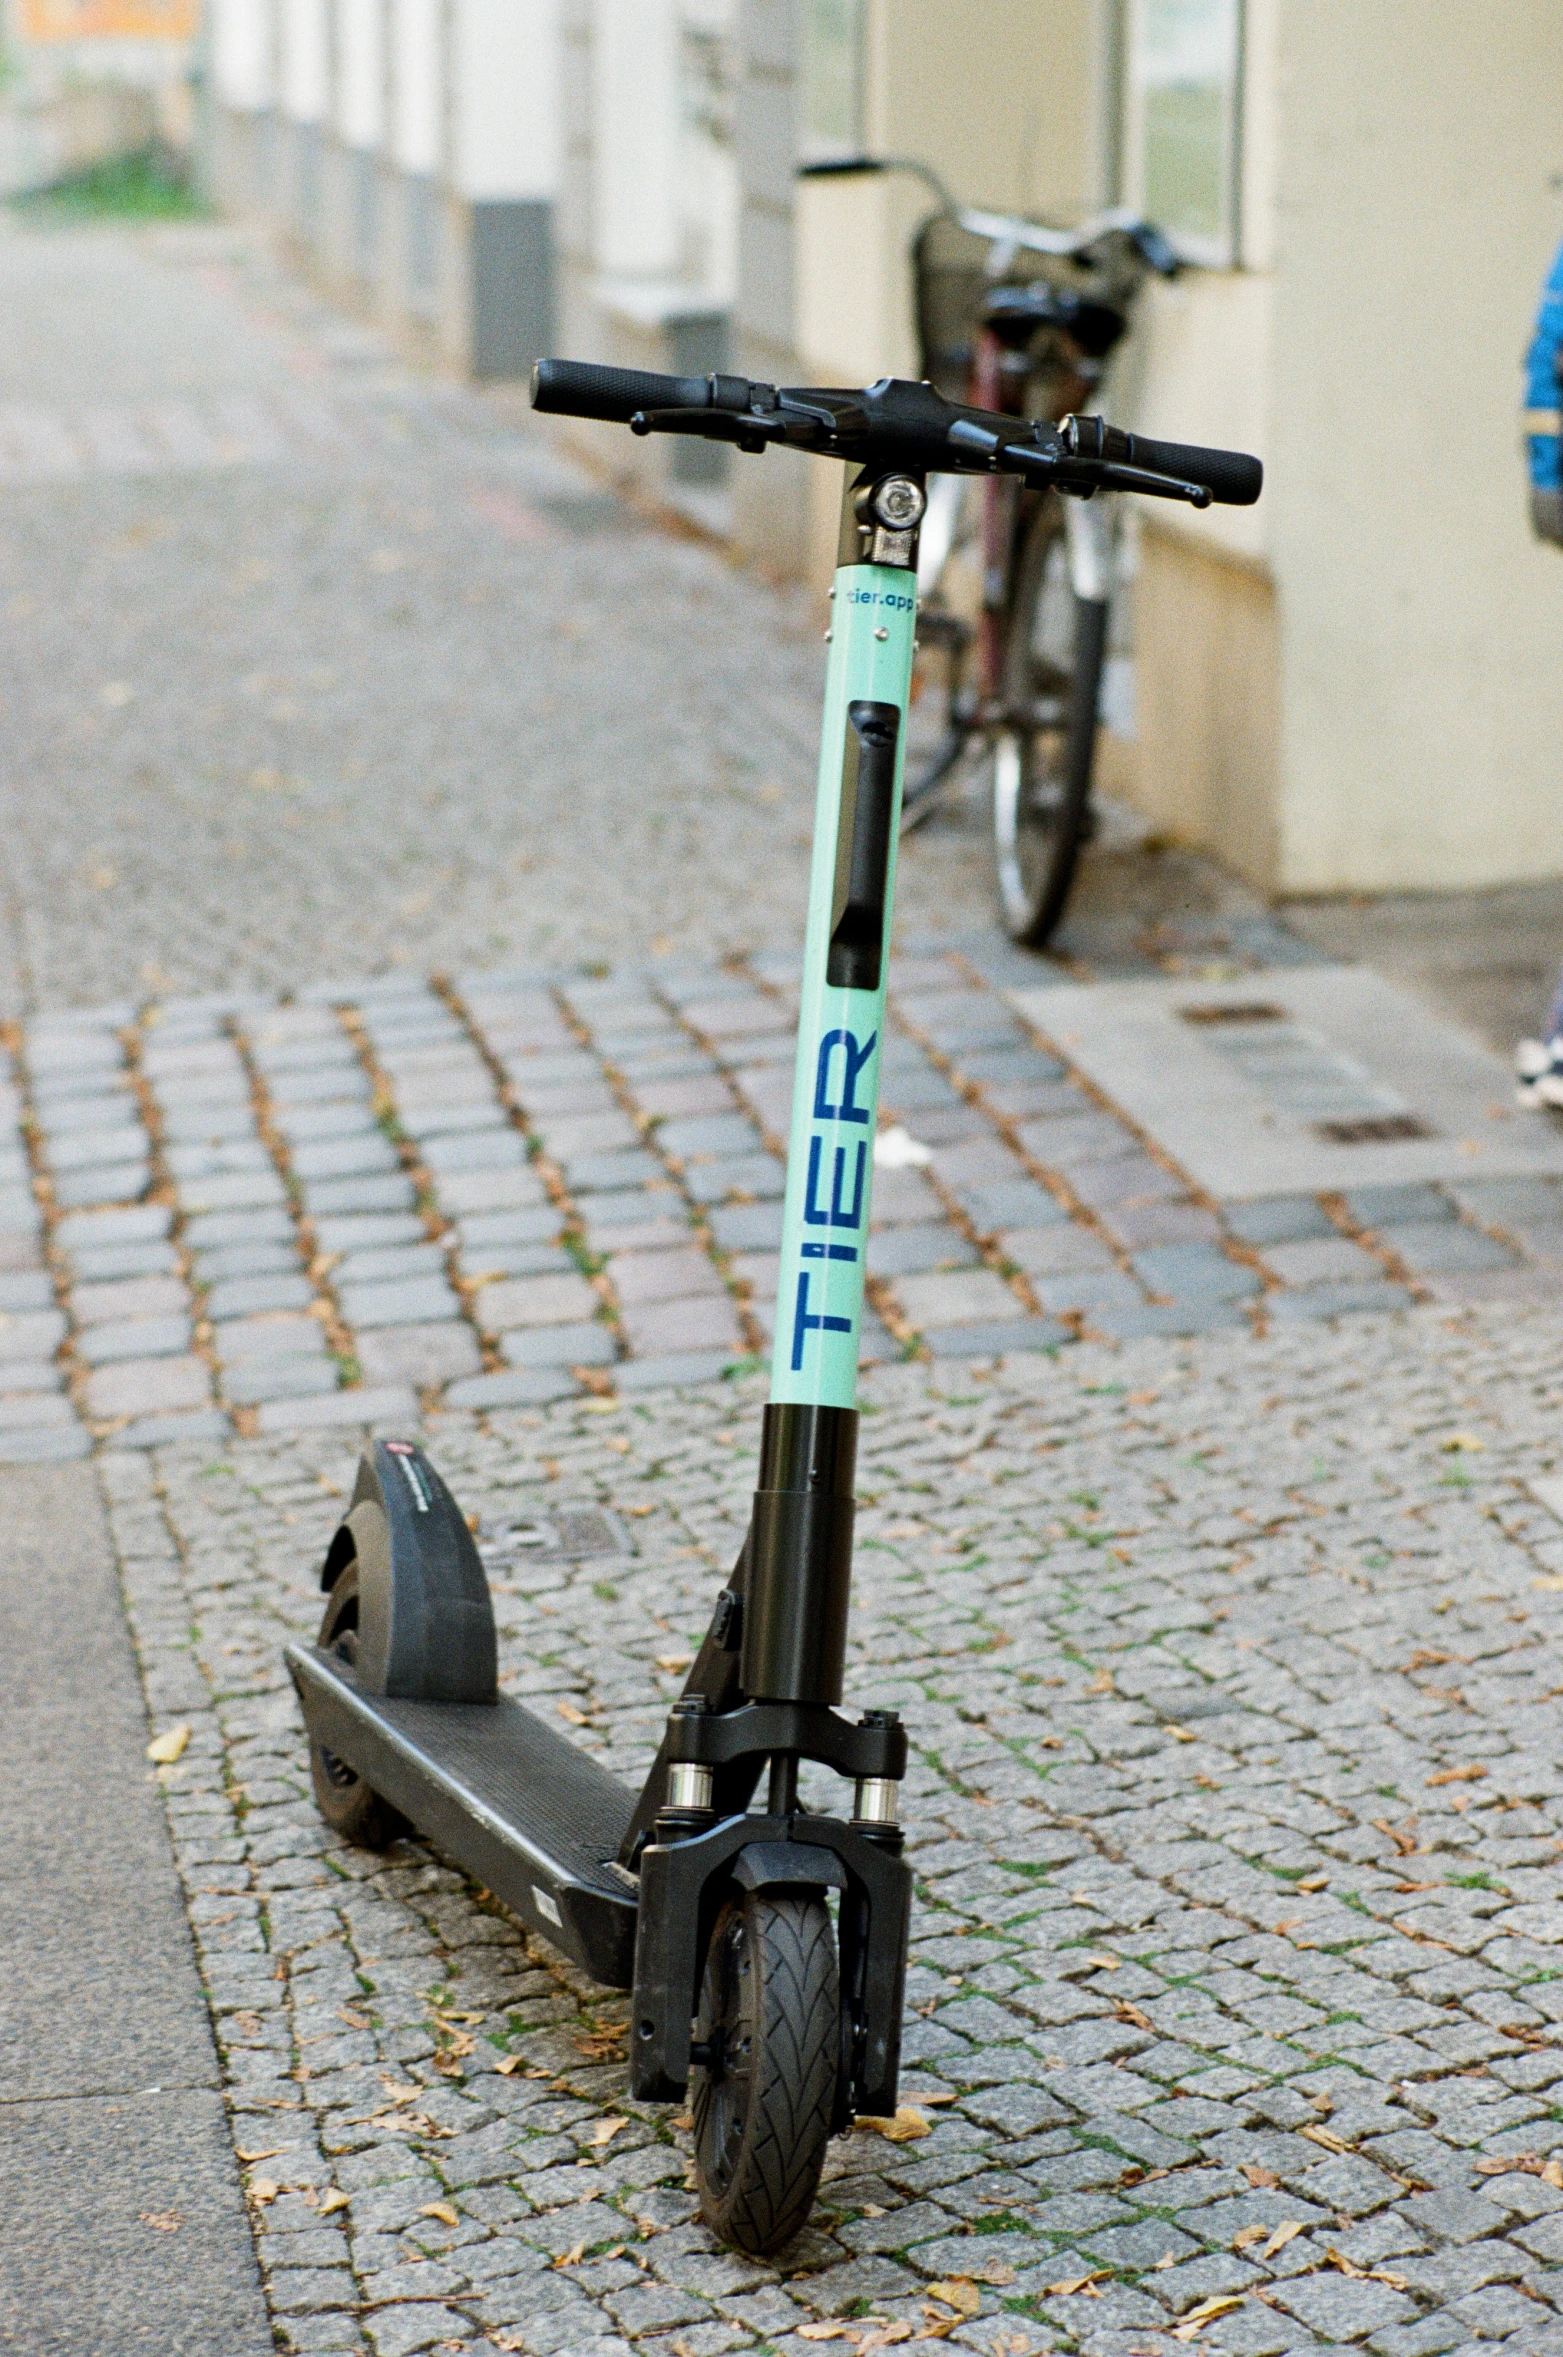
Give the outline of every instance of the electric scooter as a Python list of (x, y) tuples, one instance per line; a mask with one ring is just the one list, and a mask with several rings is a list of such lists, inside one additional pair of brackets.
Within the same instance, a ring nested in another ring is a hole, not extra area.
[[(413, 1826), (599, 1982), (630, 1991), (629, 2086), (638, 2100), (690, 2099), (702, 2215), (717, 2236), (754, 2255), (783, 2246), (807, 2219), (831, 2135), (895, 2110), (911, 1896), (898, 1807), (908, 1736), (892, 1710), (841, 1713), (855, 1504), (856, 1382), (907, 707), (914, 649), (918, 531), (930, 472), (1002, 472), (1084, 497), (1108, 487), (1204, 505), (1255, 500), (1262, 469), (1247, 455), (1149, 442), (1084, 417), (1043, 424), (951, 404), (929, 385), (886, 379), (864, 390), (782, 390), (732, 377), (676, 378), (546, 359), (532, 381), (536, 409), (725, 441), (750, 454), (778, 442), (848, 464), (834, 583), (772, 1379), (749, 1531), (638, 1797), (565, 1736), (498, 1691), (495, 1627), (484, 1569), (462, 1513), (420, 1447), (399, 1439), (371, 1446), (320, 1576), (328, 1599), (318, 1645), (287, 1648), (310, 1739), (313, 1788), (325, 1820), (350, 1842), (382, 1848)], [(821, 1763), (853, 1786), (849, 1819), (801, 1807), (799, 1763)]]

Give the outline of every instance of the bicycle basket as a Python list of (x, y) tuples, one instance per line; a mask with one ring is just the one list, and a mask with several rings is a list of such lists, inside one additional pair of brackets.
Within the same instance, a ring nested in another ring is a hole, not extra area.
[[(973, 346), (985, 301), (996, 283), (987, 270), (994, 241), (966, 229), (948, 215), (931, 215), (917, 232), (912, 251), (921, 372), (947, 399), (966, 400)], [(1085, 274), (1065, 261), (1023, 249), (1014, 252), (1000, 282), (1023, 285), (1041, 277), (1063, 287), (1080, 284)]]

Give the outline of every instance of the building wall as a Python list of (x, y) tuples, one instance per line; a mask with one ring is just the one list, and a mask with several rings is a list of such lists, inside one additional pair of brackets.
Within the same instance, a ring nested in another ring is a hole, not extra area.
[(1278, 302), (1275, 341), (1271, 502), (1282, 617), (1283, 700), (1279, 880), (1291, 890), (1473, 885), (1563, 871), (1563, 554), (1530, 541), (1518, 437), (1519, 367), (1542, 277), (1563, 231), (1563, 201), (1553, 180), (1562, 161), (1563, 7), (1558, 0), (1485, 0), (1479, 40), (1460, 0), (1418, 0), (1416, 7), (1358, 9), (1341, 0), (1285, 0), (1279, 53), (1285, 117), (1277, 184)]

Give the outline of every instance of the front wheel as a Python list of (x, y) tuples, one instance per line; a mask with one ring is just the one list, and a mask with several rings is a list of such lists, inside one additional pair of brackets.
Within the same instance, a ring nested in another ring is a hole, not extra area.
[[(316, 1802), (325, 1821), (349, 1843), (381, 1852), (412, 1830), (406, 1819), (321, 1742), (312, 1737), (310, 1747), (311, 1776)], [(321, 1649), (356, 1668), (358, 1648), (360, 1598), (357, 1565), (349, 1565), (339, 1576), (330, 1594), (318, 1642)]]
[(1062, 917), (1083, 843), (1090, 832), (1090, 794), (1109, 609), (1106, 600), (1078, 597), (1071, 582), (1068, 547), (1056, 497), (1047, 498), (1033, 521), (1017, 570), (1003, 648), (1002, 715), (992, 735), (992, 794), (997, 890), (1005, 929), (1017, 944), (1044, 947)]
[(691, 2084), (696, 2172), (704, 2221), (719, 2238), (754, 2256), (768, 2255), (789, 2242), (806, 2222), (819, 2183), (835, 2105), (838, 2067), (840, 1996), (834, 1933), (825, 1900), (817, 1891), (736, 1891), (721, 1907), (708, 1950), (696, 2026), (697, 2060)]

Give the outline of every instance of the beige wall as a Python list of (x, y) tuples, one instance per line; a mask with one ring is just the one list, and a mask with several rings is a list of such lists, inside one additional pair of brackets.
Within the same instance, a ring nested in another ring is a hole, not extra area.
[[(1563, 557), (1529, 539), (1518, 437), (1519, 366), (1541, 279), (1563, 230), (1563, 198), (1551, 180), (1563, 165), (1563, 0), (1413, 0), (1366, 9), (1343, 0), (1251, 0), (1245, 269), (1151, 289), (1127, 410), (1146, 430), (1254, 447), (1267, 460), (1267, 492), (1254, 512), (1158, 518), (1156, 584), (1143, 583), (1135, 623), (1142, 682), (1133, 792), (1160, 821), (1233, 859), (1258, 881), (1295, 893), (1473, 885), (1563, 872)], [(1273, 765), (1267, 786), (1248, 721), (1255, 644), (1211, 595), (1207, 552), (1219, 548), (1274, 584)], [(1217, 733), (1194, 727), (1168, 684), (1174, 651), (1209, 670)], [(1258, 805), (1237, 824), (1231, 780)]]
[(1530, 542), (1518, 445), (1519, 365), (1542, 277), (1563, 230), (1563, 198), (1551, 180), (1563, 164), (1563, 4), (1558, 0), (1415, 0), (1365, 9), (1346, 0), (1284, 0), (1279, 61), (1285, 112), (1276, 194), (1281, 293), (1276, 312), (1270, 519), (1281, 591), (1283, 688), (1280, 877), (1291, 889), (1476, 884), (1563, 871), (1563, 555)]

